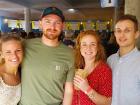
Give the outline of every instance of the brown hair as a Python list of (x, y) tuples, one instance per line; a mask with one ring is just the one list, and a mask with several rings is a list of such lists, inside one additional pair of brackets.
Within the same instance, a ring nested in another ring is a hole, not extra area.
[(138, 31), (138, 21), (136, 17), (136, 16), (128, 14), (122, 16), (115, 22), (117, 23), (121, 21), (128, 20), (132, 21), (134, 24), (135, 31)]
[(0, 41), (0, 52), (2, 50), (1, 47), (3, 43), (8, 41), (13, 40), (21, 42), (22, 49), (23, 47), (23, 39), (21, 38), (19, 33), (6, 33), (2, 35)]
[(104, 61), (105, 61), (105, 57), (106, 59), (104, 49), (101, 43), (100, 37), (99, 36), (95, 31), (91, 30), (86, 30), (88, 31), (84, 31), (79, 34), (76, 41), (75, 52), (75, 67), (77, 68), (81, 68), (81, 69), (85, 67), (85, 62), (83, 57), (80, 52), (81, 39), (85, 36), (87, 35), (91, 35), (91, 36), (95, 37), (95, 38), (97, 41), (97, 54), (95, 58), (95, 62)]

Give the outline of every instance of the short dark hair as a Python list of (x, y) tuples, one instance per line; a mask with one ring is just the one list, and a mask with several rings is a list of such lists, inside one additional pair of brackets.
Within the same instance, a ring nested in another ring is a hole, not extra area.
[(122, 16), (118, 18), (119, 19), (115, 22), (117, 23), (121, 21), (128, 20), (132, 21), (134, 24), (135, 31), (138, 31), (138, 21), (136, 17), (136, 16), (130, 14), (126, 14)]

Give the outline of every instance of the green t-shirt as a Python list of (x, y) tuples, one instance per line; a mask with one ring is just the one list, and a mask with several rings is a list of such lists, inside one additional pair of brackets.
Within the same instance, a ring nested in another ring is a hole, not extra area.
[(71, 82), (73, 81), (74, 71), (74, 59), (73, 52), (71, 48), (69, 48), (61, 43), (58, 47), (49, 47), (42, 43), (41, 39), (37, 38), (35, 39), (31, 39), (26, 41), (25, 44), (25, 55), (22, 66), (22, 95), (20, 103), (20, 105), (61, 105), (63, 100), (65, 82)]

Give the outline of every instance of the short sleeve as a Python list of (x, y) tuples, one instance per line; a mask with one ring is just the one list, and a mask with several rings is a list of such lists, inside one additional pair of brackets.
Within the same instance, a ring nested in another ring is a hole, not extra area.
[(74, 67), (72, 67), (68, 70), (67, 75), (67, 77), (66, 81), (68, 82), (72, 82), (74, 77), (75, 71)]

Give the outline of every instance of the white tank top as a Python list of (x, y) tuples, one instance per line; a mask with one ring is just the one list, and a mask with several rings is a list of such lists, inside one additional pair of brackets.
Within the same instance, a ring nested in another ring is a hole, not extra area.
[(17, 86), (12, 86), (5, 84), (2, 78), (0, 76), (0, 105), (17, 105), (18, 101), (19, 102), (21, 95), (21, 84), (15, 85)]

